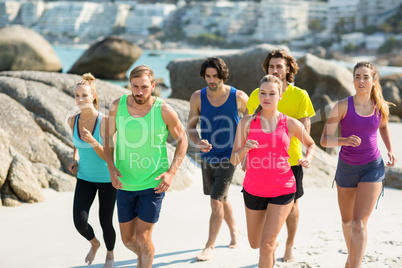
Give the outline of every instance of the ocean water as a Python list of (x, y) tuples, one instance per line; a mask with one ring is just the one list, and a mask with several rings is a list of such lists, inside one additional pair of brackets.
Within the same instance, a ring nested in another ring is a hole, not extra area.
[[(170, 81), (169, 72), (166, 68), (171, 60), (183, 58), (192, 58), (203, 57), (226, 54), (235, 53), (240, 50), (228, 50), (212, 49), (206, 50), (196, 49), (192, 50), (188, 49), (182, 50), (176, 49), (178, 50), (169, 51), (143, 50), (141, 57), (127, 70), (127, 78), (131, 70), (136, 66), (144, 64), (153, 69), (156, 78), (162, 78), (166, 86), (170, 87)], [(53, 46), (56, 53), (60, 58), (63, 70), (64, 73), (68, 71), (84, 52), (89, 47), (81, 46), (80, 47), (74, 46)], [(379, 66), (380, 75), (383, 76), (398, 73), (402, 73), (402, 67)], [(350, 69), (354, 66), (355, 63), (344, 62), (340, 61), (330, 61), (332, 62)], [(118, 81), (110, 80), (110, 82), (124, 86), (128, 84), (128, 80)], [(298, 52), (294, 55), (297, 57), (303, 56), (304, 52)], [(162, 97), (167, 97), (168, 92), (164, 92)], [(371, 57), (367, 57), (368, 61)]]
[[(165, 84), (170, 88), (170, 81), (169, 72), (166, 68), (170, 61), (175, 59), (205, 57), (225, 53), (232, 53), (239, 50), (187, 50), (164, 51), (148, 50), (143, 50), (143, 52), (139, 59), (127, 70), (127, 78), (133, 67), (144, 64), (150, 67), (155, 72), (155, 78), (162, 78)], [(73, 65), (84, 52), (88, 48), (83, 46), (79, 47), (71, 46), (52, 46), (59, 57), (62, 65), (63, 73), (68, 72)], [(123, 81), (110, 81), (110, 82), (125, 86), (129, 81), (125, 80)]]

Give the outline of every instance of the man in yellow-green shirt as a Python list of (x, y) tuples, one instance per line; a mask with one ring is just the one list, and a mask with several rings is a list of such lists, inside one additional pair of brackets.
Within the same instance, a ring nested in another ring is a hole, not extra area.
[[(274, 75), (281, 79), (283, 83), (282, 93), (282, 97), (278, 104), (278, 111), (296, 119), (303, 123), (309, 134), (310, 132), (310, 117), (315, 115), (314, 109), (307, 91), (292, 85), (293, 79), (299, 68), (293, 57), (283, 50), (274, 50), (268, 54), (263, 63), (262, 67), (265, 73)], [(304, 192), (302, 183), (303, 175), (303, 171), (302, 167), (297, 165), (298, 160), (302, 158), (302, 150), (301, 143), (297, 138), (293, 137), (288, 152), (290, 157), (288, 161), (290, 164), (296, 180), (296, 192), (294, 205), (286, 221), (288, 235), (285, 253), (283, 259), (284, 262), (294, 262), (293, 248), (299, 217), (299, 212), (297, 203), (297, 199), (301, 197)], [(247, 103), (247, 109), (249, 114), (253, 114), (259, 103), (259, 88), (256, 88), (251, 94)]]

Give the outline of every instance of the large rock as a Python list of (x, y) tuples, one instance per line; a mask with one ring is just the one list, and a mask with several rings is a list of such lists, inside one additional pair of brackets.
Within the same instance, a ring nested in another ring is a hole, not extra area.
[[(313, 138), (317, 145), (319, 145), (322, 132), (329, 113), (336, 102), (354, 94), (353, 79), (352, 73), (344, 67), (339, 66), (310, 54), (306, 54), (305, 56), (297, 60), (300, 69), (295, 77), (295, 85), (306, 90), (309, 94), (316, 112), (316, 116), (312, 118), (311, 135)], [(335, 149), (327, 148), (325, 150), (330, 153), (335, 153)]]
[(49, 42), (47, 42), (44, 38), (34, 31), (19, 25), (12, 25), (14, 26), (5, 27), (0, 29), (0, 71), (11, 70), (31, 70), (55, 72), (60, 72), (62, 68), (60, 60), (53, 49)]
[(31, 203), (36, 202), (40, 202), (44, 200), (44, 197), (41, 191), (41, 185), (37, 178), (33, 175), (32, 168), (32, 163), (20, 154), (15, 155), (11, 166), (9, 172), (8, 178), (11, 187), (13, 191), (20, 200)]
[(122, 38), (118, 36), (111, 36), (94, 44), (87, 50), (84, 53), (71, 68), (67, 73), (77, 74), (81, 75), (90, 71), (95, 77), (107, 79), (114, 79), (119, 80), (126, 79), (126, 72), (141, 55), (142, 53), (142, 49)]
[[(77, 112), (74, 96), (74, 85), (80, 80), (80, 76), (67, 74), (29, 71), (0, 72), (0, 122), (0, 154), (1, 158), (0, 171), (0, 183), (2, 204), (11, 206), (18, 205), (20, 201), (29, 202), (42, 200), (40, 196), (35, 198), (24, 192), (33, 189), (32, 180), (35, 179), (40, 188), (51, 187), (58, 191), (70, 191), (74, 189), (76, 179), (65, 172), (71, 160), (73, 151), (72, 144), (71, 130), (66, 121), (68, 117)], [(96, 80), (100, 107), (101, 111), (107, 114), (106, 108), (111, 104), (113, 100), (129, 92), (120, 86)], [(21, 155), (26, 161), (13, 161), (14, 155)], [(20, 178), (11, 184), (10, 178)], [(19, 163), (22, 168), (14, 168)]]
[(390, 75), (382, 77), (381, 77), (380, 81), (382, 86), (384, 99), (395, 104), (397, 106), (390, 106), (390, 113), (399, 117), (402, 118), (402, 74), (393, 74), (395, 75)]
[(386, 179), (384, 180), (384, 184), (387, 186), (399, 189), (402, 189), (402, 170), (401, 168), (391, 167), (386, 167), (385, 172), (386, 170)]
[[(289, 49), (283, 46), (275, 46), (267, 44), (262, 44), (240, 52), (235, 54), (223, 55), (218, 56), (224, 60), (229, 69), (230, 78), (226, 83), (239, 89), (244, 91), (249, 95), (259, 84), (259, 82), (264, 75), (261, 65), (268, 53), (275, 49), (285, 49), (289, 52)], [(207, 58), (205, 57), (201, 58), (183, 59), (172, 60), (166, 68), (170, 71), (170, 77), (172, 92), (170, 97), (185, 100), (189, 100), (193, 92), (206, 86), (205, 80), (199, 75), (202, 62)]]

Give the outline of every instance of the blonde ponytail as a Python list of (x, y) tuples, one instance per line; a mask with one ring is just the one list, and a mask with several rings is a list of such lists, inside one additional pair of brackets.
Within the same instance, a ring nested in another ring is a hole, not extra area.
[(98, 99), (96, 87), (94, 81), (95, 81), (95, 77), (90, 73), (84, 73), (80, 81), (77, 83), (75, 87), (79, 86), (80, 85), (87, 85), (91, 88), (91, 92), (94, 96), (93, 104), (95, 109), (98, 110)]

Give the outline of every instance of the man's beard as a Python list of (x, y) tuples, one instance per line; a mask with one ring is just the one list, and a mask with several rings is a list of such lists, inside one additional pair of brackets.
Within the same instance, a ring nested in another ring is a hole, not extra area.
[(145, 97), (143, 96), (136, 95), (138, 96), (136, 96), (132, 94), (133, 97), (135, 102), (140, 105), (142, 105), (146, 103), (147, 103), (147, 102), (151, 96), (151, 95), (146, 98), (142, 99), (137, 99), (137, 97)]

